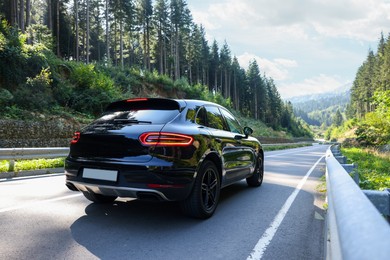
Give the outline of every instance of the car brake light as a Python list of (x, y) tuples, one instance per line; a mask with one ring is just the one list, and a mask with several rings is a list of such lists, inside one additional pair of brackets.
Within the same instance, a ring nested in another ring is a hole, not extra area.
[(159, 132), (147, 132), (149, 133), (144, 133), (140, 135), (139, 139), (140, 141), (143, 145), (152, 146), (186, 146), (191, 145), (194, 139), (192, 136), (184, 135), (183, 134)]
[(72, 144), (74, 144), (78, 142), (80, 138), (80, 132), (75, 132), (72, 138), (71, 143)]
[(141, 101), (146, 101), (149, 99), (145, 98), (133, 98), (135, 99), (130, 99), (126, 100), (126, 102), (130, 102)]

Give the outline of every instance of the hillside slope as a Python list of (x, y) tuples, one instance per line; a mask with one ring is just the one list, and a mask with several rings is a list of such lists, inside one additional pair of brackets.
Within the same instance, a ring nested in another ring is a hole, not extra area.
[(347, 106), (350, 102), (350, 89), (346, 89), (344, 87), (335, 91), (321, 94), (298, 97), (293, 98), (290, 100), (293, 105), (294, 109), (294, 114), (298, 117), (300, 117), (310, 125), (315, 126), (322, 126), (326, 127), (331, 125), (333, 122), (333, 118), (336, 112), (340, 111), (341, 114), (345, 114)]

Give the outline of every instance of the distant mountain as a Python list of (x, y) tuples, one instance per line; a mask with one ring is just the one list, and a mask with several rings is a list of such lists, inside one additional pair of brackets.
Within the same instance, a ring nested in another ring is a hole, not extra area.
[(298, 96), (287, 99), (294, 104), (296, 104), (308, 101), (315, 100), (330, 98), (340, 95), (344, 95), (346, 92), (349, 93), (352, 86), (352, 85), (353, 84), (349, 83), (335, 89), (335, 90), (318, 94), (308, 95)]
[(327, 126), (332, 125), (332, 119), (334, 114), (338, 110), (343, 114), (344, 114), (346, 107), (350, 102), (350, 92), (351, 84), (347, 84), (331, 92), (319, 94), (302, 96), (298, 97), (294, 97), (288, 100), (292, 103), (294, 110), (294, 114), (298, 117), (300, 117), (304, 120), (310, 125), (314, 125), (319, 126), (323, 124)]

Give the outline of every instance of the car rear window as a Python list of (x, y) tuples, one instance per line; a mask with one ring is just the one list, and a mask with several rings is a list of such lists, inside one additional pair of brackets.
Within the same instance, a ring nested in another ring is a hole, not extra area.
[(179, 110), (180, 106), (178, 102), (174, 100), (169, 99), (153, 98), (135, 98), (137, 99), (132, 99), (119, 101), (112, 103), (107, 107), (105, 111), (108, 112), (124, 111), (137, 110)]
[(104, 122), (111, 123), (117, 122), (118, 123), (126, 123), (126, 120), (133, 123), (146, 124), (164, 124), (172, 120), (180, 111), (180, 106), (175, 100), (163, 99), (129, 99), (131, 100), (126, 100), (115, 102), (109, 105), (105, 111), (104, 115), (95, 122), (100, 123)]

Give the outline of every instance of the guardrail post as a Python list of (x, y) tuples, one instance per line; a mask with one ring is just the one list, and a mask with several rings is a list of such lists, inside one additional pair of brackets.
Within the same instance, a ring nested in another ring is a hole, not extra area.
[(15, 162), (14, 160), (9, 160), (8, 172), (14, 172)]
[(390, 189), (387, 189), (383, 191), (371, 190), (363, 190), (364, 193), (382, 215), (386, 216), (387, 220), (390, 221)]
[(334, 156), (337, 161), (341, 164), (346, 164), (347, 158), (344, 156)]
[(351, 176), (354, 180), (357, 185), (359, 185), (360, 181), (358, 171), (357, 169), (358, 165), (357, 163), (353, 163), (351, 164), (341, 164), (348, 174), (352, 175)]

